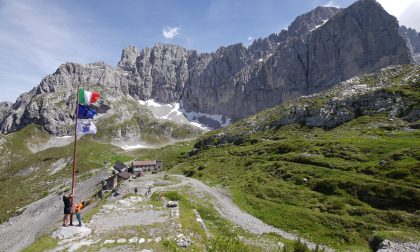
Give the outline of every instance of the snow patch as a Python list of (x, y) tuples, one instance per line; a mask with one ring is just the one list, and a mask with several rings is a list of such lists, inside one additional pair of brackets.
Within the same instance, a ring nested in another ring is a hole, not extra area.
[(130, 150), (143, 148), (147, 148), (149, 147), (144, 145), (138, 144), (134, 145), (124, 145), (119, 147), (125, 150)]
[(147, 107), (153, 114), (156, 118), (173, 121), (177, 123), (188, 124), (199, 128), (203, 130), (209, 130), (220, 127), (225, 127), (231, 123), (231, 119), (225, 117), (221, 115), (212, 115), (204, 113), (196, 112), (189, 112), (185, 111), (182, 107), (182, 103), (160, 104), (153, 100), (149, 100), (145, 101), (139, 100), (140, 104)]
[(160, 107), (165, 106), (156, 102), (152, 99), (150, 99), (146, 101), (139, 100), (139, 103), (142, 105), (156, 107)]
[(314, 27), (314, 28), (309, 31), (311, 32), (317, 29), (326, 23), (329, 19), (324, 20), (322, 21), (323, 23)]
[[(227, 118), (222, 115), (214, 115), (198, 112), (187, 112), (184, 110), (183, 112), (186, 117), (192, 122), (194, 122), (198, 124), (200, 124), (200, 118), (202, 121), (208, 119), (215, 121), (220, 124), (221, 127), (225, 127), (231, 123), (231, 119), (229, 118)], [(207, 126), (204, 126), (204, 128), (210, 130), (211, 128)]]
[(260, 62), (261, 62), (268, 59), (269, 58), (274, 54), (272, 53), (270, 54), (268, 54), (265, 58), (261, 58), (257, 60)]

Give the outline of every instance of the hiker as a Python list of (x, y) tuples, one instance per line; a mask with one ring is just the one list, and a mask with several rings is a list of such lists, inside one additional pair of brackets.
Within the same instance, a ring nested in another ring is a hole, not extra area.
[(72, 212), (71, 197), (71, 195), (63, 195), (64, 209), (64, 215), (63, 222), (63, 226), (66, 227), (70, 225), (70, 216)]
[(77, 226), (81, 227), (82, 225), (81, 219), (81, 215), (80, 213), (81, 209), (85, 207), (86, 203), (87, 202), (83, 201), (79, 203), (80, 204), (75, 205), (75, 211), (76, 217), (79, 223)]
[(139, 193), (138, 192), (138, 188), (136, 186), (134, 189), (135, 194)]

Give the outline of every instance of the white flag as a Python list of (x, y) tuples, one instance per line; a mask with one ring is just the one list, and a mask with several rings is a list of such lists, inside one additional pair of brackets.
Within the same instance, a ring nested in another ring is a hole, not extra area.
[(77, 120), (77, 130), (76, 130), (78, 135), (91, 134), (96, 134), (97, 130), (96, 126), (91, 121)]

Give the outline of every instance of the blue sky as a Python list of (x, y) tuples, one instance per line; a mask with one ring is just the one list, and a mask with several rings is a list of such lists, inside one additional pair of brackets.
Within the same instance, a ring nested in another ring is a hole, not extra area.
[[(287, 27), (295, 17), (321, 5), (325, 6), (348, 7), (354, 0), (257, 0), (155, 0), (151, 1), (133, 0), (112, 1), (108, 0), (0, 0), (0, 84), (1, 90), (0, 101), (14, 101), (21, 94), (38, 85), (43, 77), (54, 72), (62, 62), (88, 63), (102, 61), (115, 66), (120, 58), (121, 50), (128, 45), (133, 45), (139, 48), (151, 47), (157, 42), (176, 44), (203, 52), (213, 51), (222, 46), (240, 42), (248, 46), (254, 38), (264, 37)], [(406, 17), (405, 22), (414, 28), (420, 21), (413, 10), (420, 10), (420, 0), (379, 0), (385, 8), (400, 19)]]

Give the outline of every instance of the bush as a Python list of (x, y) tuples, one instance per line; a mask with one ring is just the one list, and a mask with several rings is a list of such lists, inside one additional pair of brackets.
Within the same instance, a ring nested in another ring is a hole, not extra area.
[(183, 171), (185, 172), (183, 173), (186, 177), (190, 177), (194, 176), (195, 172), (195, 170), (185, 170), (187, 171)]
[(310, 252), (310, 251), (306, 244), (302, 243), (300, 240), (296, 240), (293, 245), (293, 252)]
[(230, 252), (235, 251), (248, 252), (254, 251), (251, 249), (245, 244), (235, 237), (230, 237), (218, 236), (214, 238), (213, 237), (210, 241), (210, 245), (207, 247), (207, 251), (212, 252)]
[(323, 180), (316, 181), (313, 187), (314, 190), (321, 193), (329, 195), (334, 193), (336, 192), (338, 188), (337, 181), (327, 179), (323, 179)]
[(166, 248), (170, 251), (171, 251), (175, 252), (182, 251), (178, 246), (174, 240), (169, 240), (165, 239), (162, 244)]
[(370, 248), (374, 251), (377, 251), (378, 250), (381, 243), (383, 242), (384, 238), (382, 236), (378, 235), (374, 235), (369, 242), (369, 244)]
[(396, 169), (389, 171), (386, 175), (386, 177), (394, 179), (402, 179), (406, 177), (411, 175), (410, 171), (408, 169), (404, 168), (399, 168), (401, 169)]
[(169, 200), (173, 201), (177, 201), (181, 200), (182, 196), (181, 198), (181, 195), (177, 194), (179, 193), (175, 191), (169, 191), (164, 193), (165, 198), (167, 198)]

